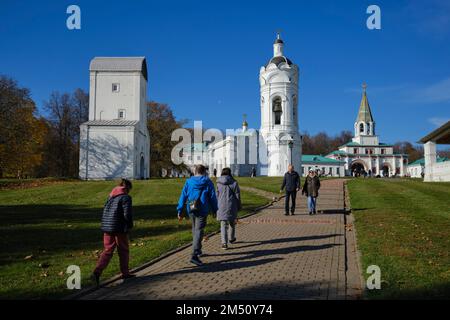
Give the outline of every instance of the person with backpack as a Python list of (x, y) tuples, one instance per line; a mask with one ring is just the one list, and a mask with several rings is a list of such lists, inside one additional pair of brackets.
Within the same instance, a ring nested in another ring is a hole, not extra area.
[(217, 193), (218, 203), (217, 220), (220, 221), (221, 229), (221, 235), (222, 249), (228, 249), (228, 242), (233, 244), (236, 240), (235, 229), (238, 211), (241, 209), (241, 204), (240, 189), (237, 181), (232, 176), (230, 168), (223, 168), (221, 175), (217, 180)]
[(183, 219), (183, 208), (186, 204), (186, 211), (192, 223), (192, 229), (193, 243), (192, 254), (190, 262), (198, 266), (204, 265), (203, 264), (199, 257), (202, 253), (202, 241), (207, 221), (207, 214), (211, 211), (215, 214), (218, 209), (217, 199), (213, 183), (206, 175), (206, 168), (202, 165), (197, 165), (195, 168), (195, 175), (188, 179), (185, 184), (181, 193), (177, 208), (179, 222)]
[(93, 272), (92, 277), (99, 287), (100, 277), (103, 271), (108, 265), (112, 257), (116, 246), (118, 251), (121, 274), (122, 279), (127, 279), (136, 276), (129, 273), (129, 249), (128, 234), (129, 230), (133, 228), (132, 207), (132, 199), (129, 193), (132, 188), (132, 183), (126, 179), (122, 179), (120, 183), (112, 190), (104, 207), (101, 223), (101, 229), (103, 232), (103, 238), (104, 248)]
[(320, 180), (315, 171), (314, 170), (310, 170), (308, 175), (305, 180), (302, 190), (302, 195), (306, 195), (307, 197), (309, 213), (310, 215), (315, 214), (316, 214), (316, 201), (318, 196), (318, 192), (320, 188)]

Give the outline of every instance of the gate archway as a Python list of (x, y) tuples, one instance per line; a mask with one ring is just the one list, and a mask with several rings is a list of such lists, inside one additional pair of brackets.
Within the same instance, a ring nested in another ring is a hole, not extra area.
[(357, 176), (358, 176), (362, 175), (365, 170), (367, 172), (366, 164), (361, 160), (356, 160), (354, 161), (353, 161), (350, 168), (351, 170), (352, 175)]

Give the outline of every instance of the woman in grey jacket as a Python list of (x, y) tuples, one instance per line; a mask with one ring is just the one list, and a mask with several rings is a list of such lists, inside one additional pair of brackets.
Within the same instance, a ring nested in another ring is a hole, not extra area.
[(241, 208), (240, 188), (236, 180), (232, 177), (230, 168), (224, 168), (221, 173), (221, 175), (217, 180), (217, 194), (218, 204), (217, 219), (221, 224), (221, 234), (222, 248), (226, 250), (228, 247), (228, 242), (233, 243), (236, 241), (235, 232), (236, 221), (238, 212)]

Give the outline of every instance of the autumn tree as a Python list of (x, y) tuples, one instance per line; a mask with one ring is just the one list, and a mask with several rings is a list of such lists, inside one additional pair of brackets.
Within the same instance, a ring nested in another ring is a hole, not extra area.
[(306, 132), (302, 135), (303, 137), (302, 154), (310, 154), (325, 155), (337, 149), (344, 144), (352, 140), (352, 133), (349, 131), (342, 131), (341, 133), (331, 138), (326, 132), (320, 132), (313, 136), (310, 135)]
[(6, 175), (20, 178), (32, 175), (34, 168), (40, 164), (42, 160), (42, 149), (46, 132), (46, 128), (44, 120), (36, 116), (36, 107), (31, 97), (28, 89), (20, 87), (15, 80), (4, 76), (0, 76), (0, 176)]
[(394, 152), (408, 155), (408, 159), (409, 163), (411, 163), (423, 157), (423, 147), (420, 146), (416, 147), (411, 143), (406, 141), (402, 141), (404, 142), (397, 142), (394, 146)]
[(151, 101), (147, 103), (148, 111), (148, 127), (151, 139), (150, 152), (150, 157), (151, 161), (150, 172), (150, 176), (160, 176), (162, 169), (168, 169), (175, 168), (182, 169), (181, 167), (173, 164), (171, 160), (171, 153), (173, 148), (178, 142), (171, 142), (171, 136), (173, 131), (178, 128), (180, 128), (187, 122), (184, 120), (176, 120), (176, 119), (170, 107), (166, 104)]

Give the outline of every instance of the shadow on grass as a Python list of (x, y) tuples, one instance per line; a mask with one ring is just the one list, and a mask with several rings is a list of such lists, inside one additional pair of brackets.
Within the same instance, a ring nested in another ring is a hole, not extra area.
[(391, 288), (376, 290), (367, 292), (367, 299), (402, 300), (450, 300), (450, 282), (445, 282), (447, 283), (431, 284), (425, 287), (413, 288), (409, 289)]
[[(51, 223), (80, 223), (99, 222), (101, 218), (103, 207), (94, 208), (85, 206), (69, 205), (58, 204), (56, 205), (41, 205), (36, 205), (0, 206), (0, 220), (3, 226), (8, 225), (21, 225)], [(176, 205), (157, 205), (133, 206), (133, 214), (135, 219), (169, 219), (176, 218)]]
[[(57, 204), (59, 205), (36, 205), (0, 206), (0, 240), (4, 247), (0, 253), (0, 265), (22, 261), (25, 256), (39, 254), (43, 249), (47, 252), (46, 256), (57, 253), (81, 250), (91, 250), (100, 249), (102, 245), (102, 233), (100, 228), (102, 209), (83, 206)], [(176, 204), (158, 204), (150, 205), (133, 206), (133, 215), (135, 226), (130, 233), (130, 239), (167, 235), (191, 229), (189, 222), (179, 224), (176, 220)], [(246, 207), (244, 211), (250, 211), (252, 207)]]
[[(43, 250), (48, 254), (52, 254), (77, 250), (92, 250), (101, 248), (102, 242), (102, 234), (100, 227), (102, 208), (88, 208), (81, 206), (47, 205), (25, 206), (0, 206), (0, 218), (2, 222), (0, 229), (0, 240), (4, 247), (0, 255), (0, 265), (21, 261), (26, 255), (37, 254)], [(150, 205), (146, 206), (135, 206), (133, 210), (135, 226), (130, 233), (130, 239), (166, 235), (185, 230), (190, 230), (190, 223), (180, 224), (175, 222), (176, 217), (173, 205)]]

